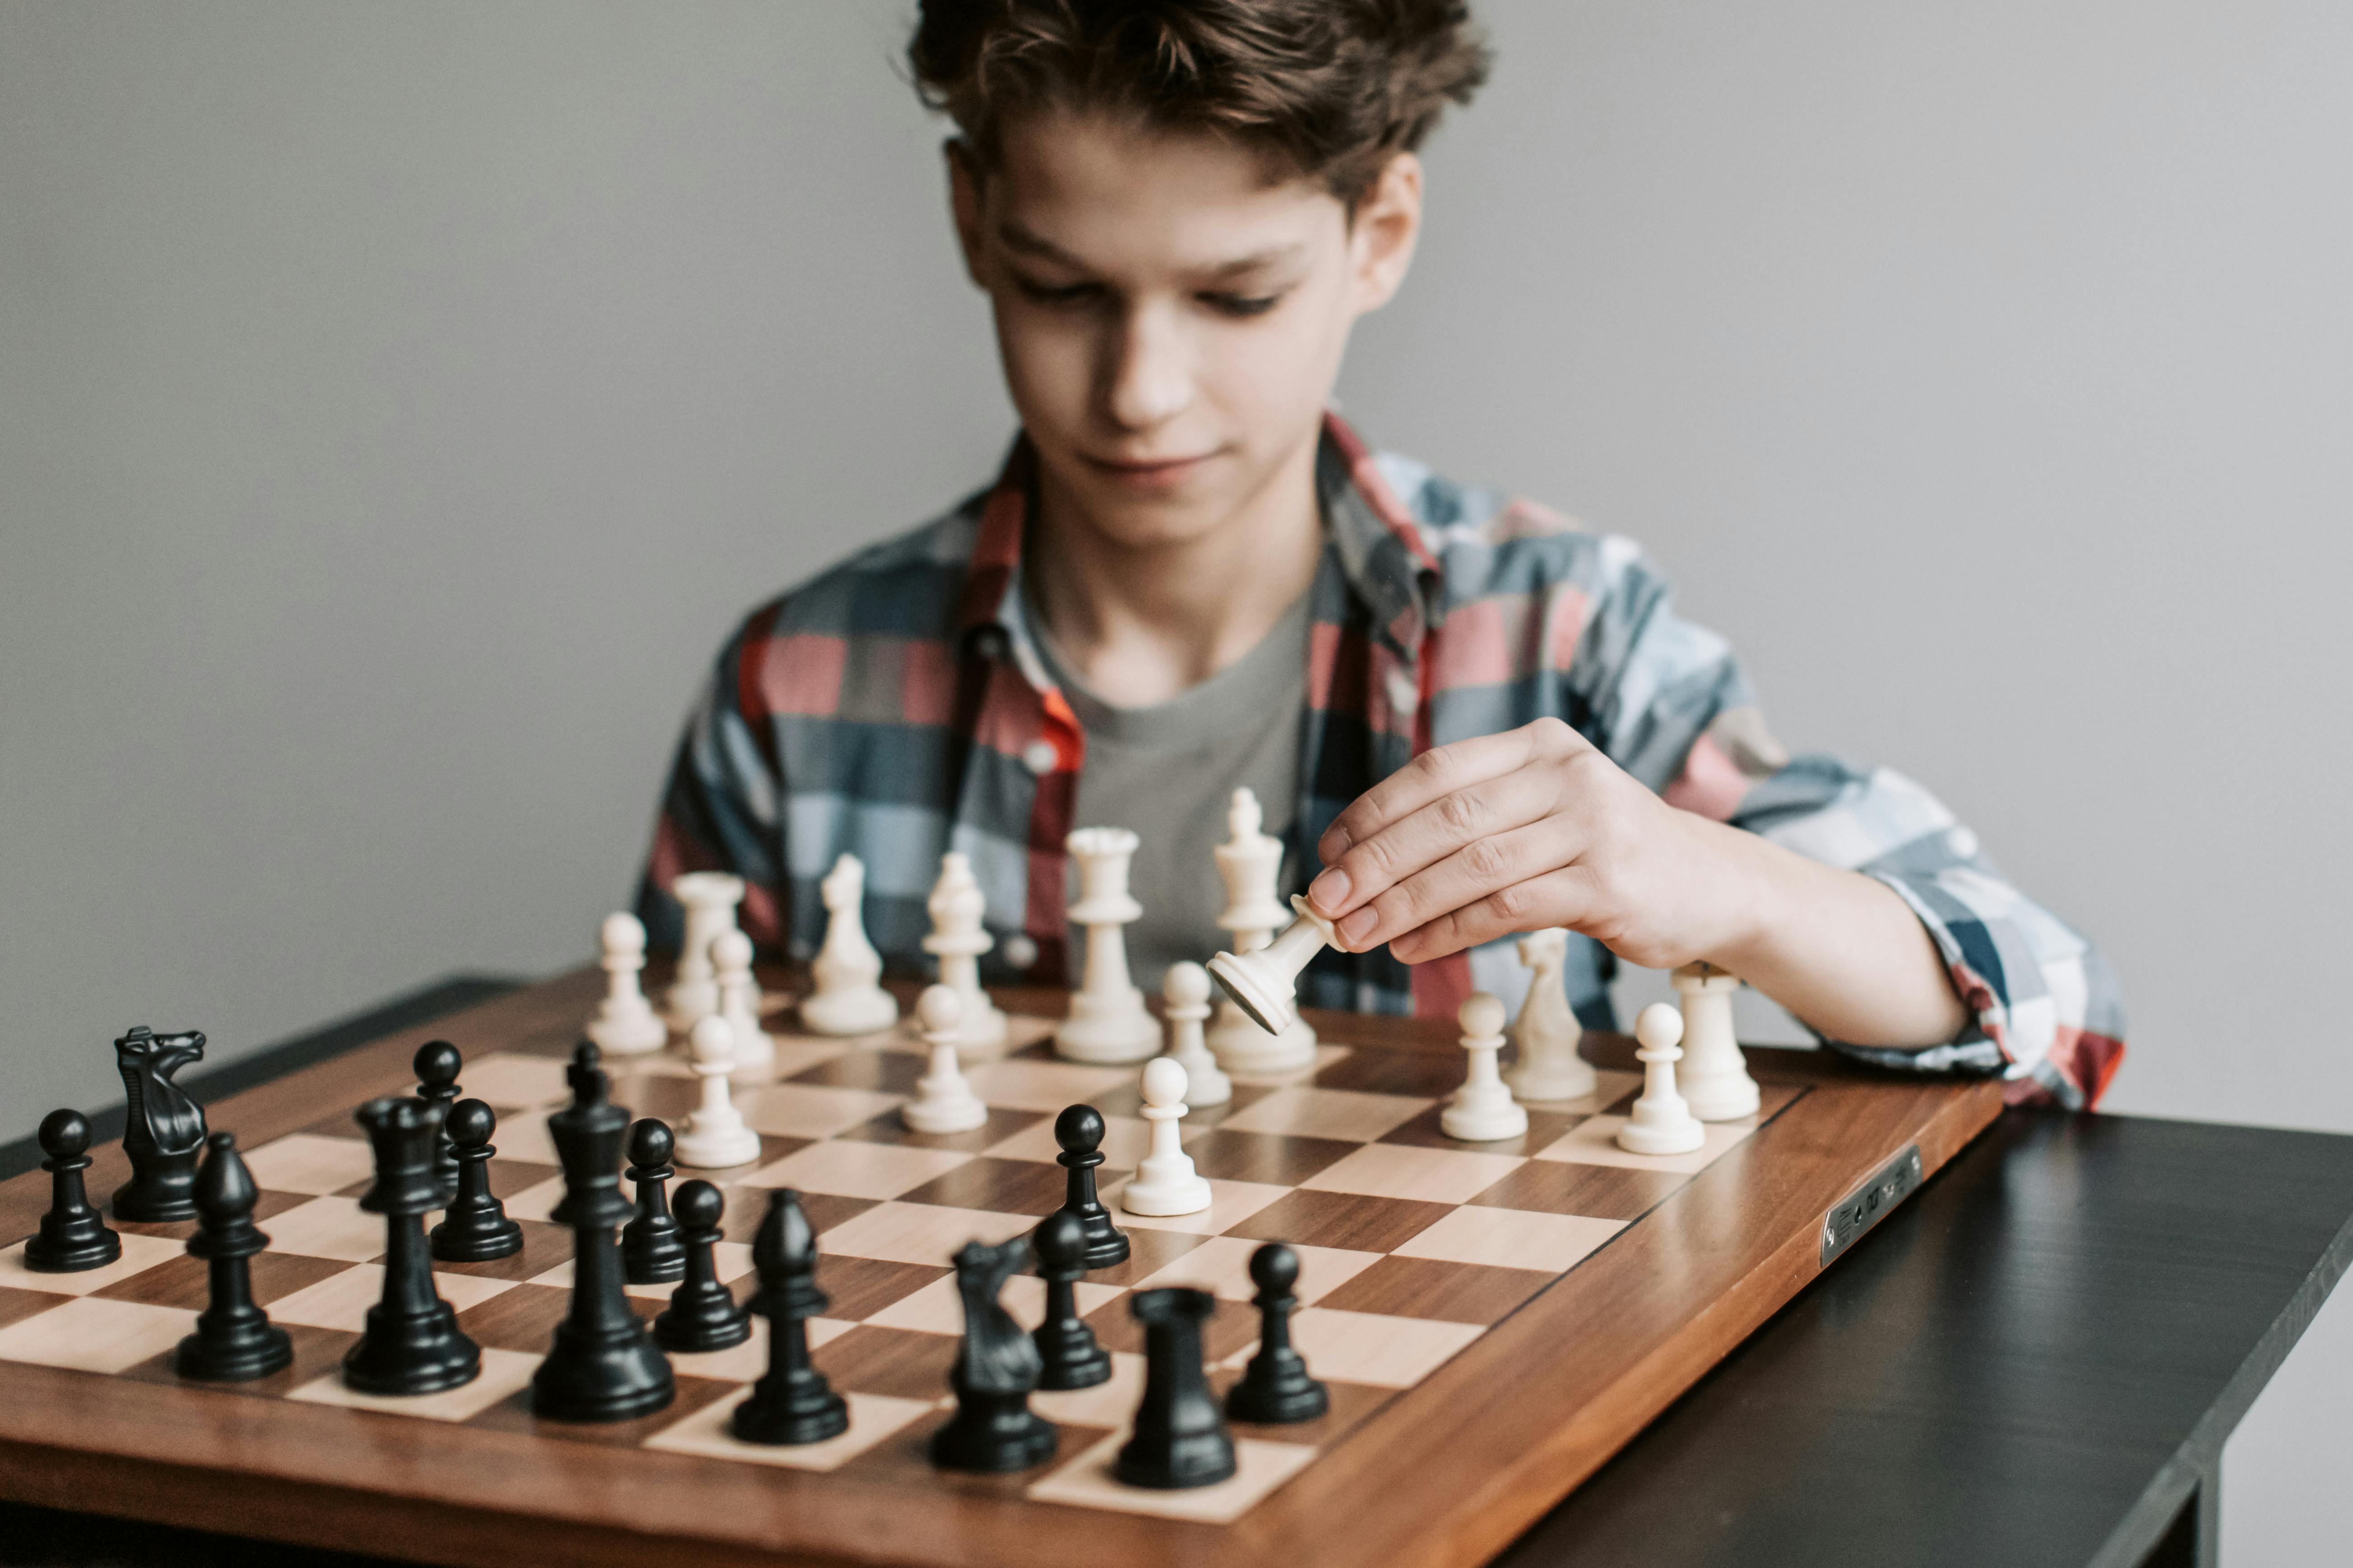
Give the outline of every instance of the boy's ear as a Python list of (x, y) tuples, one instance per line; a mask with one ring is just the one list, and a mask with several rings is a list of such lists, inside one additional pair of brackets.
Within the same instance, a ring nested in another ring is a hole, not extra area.
[(971, 146), (959, 136), (945, 139), (942, 146), (948, 172), (953, 221), (968, 275), (977, 287), (987, 288), (981, 270), (982, 239), (981, 232), (983, 172)]
[(1422, 167), (1414, 153), (1403, 152), (1392, 156), (1357, 205), (1349, 237), (1356, 311), (1360, 313), (1378, 309), (1395, 294), (1409, 269), (1418, 239), (1422, 208)]

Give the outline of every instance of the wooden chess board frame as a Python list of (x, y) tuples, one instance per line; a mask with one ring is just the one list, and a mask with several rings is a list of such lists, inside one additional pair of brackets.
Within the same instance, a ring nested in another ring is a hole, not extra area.
[[(1650, 1211), (1334, 1444), (1233, 1523), (1212, 1524), (1030, 1501), (1024, 1480), (900, 1470), (885, 1482), (399, 1417), (184, 1385), (15, 1363), (0, 1364), (0, 1495), (15, 1500), (355, 1552), (493, 1568), (539, 1562), (638, 1567), (712, 1562), (949, 1565), (1261, 1563), (1294, 1568), (1460, 1568), (1489, 1560), (1542, 1516), (1820, 1272), (1825, 1216), (1909, 1145), (1931, 1175), (2000, 1114), (2000, 1085), (1877, 1076), (1822, 1053), (1750, 1048), (1751, 1072), (1784, 1107)], [(209, 1106), (210, 1121), (250, 1149), (412, 1086), (409, 1056), (427, 1037), (456, 1038), (472, 1058), (501, 1049), (561, 1050), (593, 1005), (602, 976), (586, 969), (385, 1038)], [(1461, 1058), (1445, 1023), (1310, 1013), (1324, 1038), (1356, 1049)], [(48, 1177), (37, 1171), (0, 1185), (0, 1246), (30, 1234), (47, 1204)], [(89, 1187), (99, 1203), (128, 1173), (118, 1143), (95, 1150)], [(1630, 1040), (1588, 1033), (1585, 1054), (1606, 1068), (1636, 1069)], [(1061, 993), (1010, 989), (997, 993), (1008, 1012), (1055, 1016)]]

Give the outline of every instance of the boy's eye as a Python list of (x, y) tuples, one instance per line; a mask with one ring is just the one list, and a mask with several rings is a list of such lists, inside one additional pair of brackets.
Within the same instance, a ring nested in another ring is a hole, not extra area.
[(1221, 313), (1236, 317), (1249, 317), (1261, 315), (1271, 310), (1284, 297), (1280, 293), (1260, 296), (1247, 296), (1226, 293), (1211, 293), (1201, 296), (1204, 301)]
[(1100, 292), (1100, 286), (1088, 282), (1054, 286), (1047, 285), (1016, 275), (1017, 286), (1027, 298), (1044, 304), (1062, 304), (1074, 303), (1092, 298)]

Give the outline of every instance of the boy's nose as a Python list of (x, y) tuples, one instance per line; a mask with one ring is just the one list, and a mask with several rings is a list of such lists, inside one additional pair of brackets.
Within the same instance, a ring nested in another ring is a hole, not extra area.
[(1123, 323), (1109, 368), (1107, 396), (1108, 413), (1114, 423), (1126, 429), (1146, 429), (1166, 421), (1188, 406), (1194, 387), (1190, 348), (1178, 326), (1166, 313), (1147, 309), (1130, 312)]

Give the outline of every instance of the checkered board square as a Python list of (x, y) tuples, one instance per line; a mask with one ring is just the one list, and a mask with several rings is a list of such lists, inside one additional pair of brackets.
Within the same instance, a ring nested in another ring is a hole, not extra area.
[[(778, 1031), (775, 1067), (735, 1084), (735, 1101), (762, 1140), (757, 1162), (705, 1175), (728, 1193), (721, 1277), (744, 1282), (767, 1189), (795, 1187), (818, 1227), (827, 1311), (809, 1324), (814, 1361), (850, 1403), (849, 1430), (823, 1445), (778, 1448), (735, 1442), (725, 1417), (766, 1366), (765, 1324), (735, 1350), (674, 1358), (680, 1396), (666, 1411), (614, 1427), (535, 1422), (528, 1409), (528, 1382), (569, 1301), (571, 1237), (546, 1220), (563, 1188), (544, 1121), (565, 1100), (564, 1037), (549, 1036), (470, 1059), (461, 1081), (500, 1111), (492, 1181), (526, 1237), (517, 1256), (480, 1264), (436, 1264), (437, 1284), (484, 1354), (483, 1375), (465, 1387), (416, 1399), (366, 1397), (343, 1388), (336, 1368), (381, 1289), (384, 1225), (356, 1204), (370, 1179), (369, 1151), (355, 1124), (332, 1117), (247, 1151), (271, 1247), (252, 1261), (256, 1298), (296, 1340), (295, 1364), (269, 1379), (217, 1391), (602, 1445), (628, 1444), (720, 1463), (889, 1478), (921, 1469), (921, 1440), (954, 1405), (945, 1380), (962, 1323), (948, 1258), (964, 1242), (1021, 1235), (1064, 1199), (1050, 1121), (1061, 1107), (1084, 1100), (1106, 1117), (1102, 1192), (1132, 1240), (1132, 1258), (1078, 1286), (1079, 1306), (1115, 1360), (1112, 1381), (1090, 1391), (1037, 1394), (1034, 1405), (1061, 1429), (1056, 1458), (1018, 1482), (1035, 1501), (1219, 1523), (1238, 1521), (1358, 1426), (1584, 1261), (1807, 1090), (1768, 1086), (1760, 1117), (1716, 1127), (1695, 1154), (1651, 1161), (1622, 1153), (1609, 1138), (1640, 1079), (1608, 1070), (1588, 1100), (1532, 1108), (1524, 1138), (1467, 1146), (1438, 1131), (1438, 1110), (1462, 1073), (1459, 1056), (1324, 1047), (1312, 1069), (1287, 1081), (1238, 1081), (1230, 1103), (1190, 1112), (1184, 1142), (1214, 1195), (1205, 1213), (1146, 1220), (1118, 1212), (1118, 1193), (1147, 1143), (1135, 1069), (1072, 1065), (1052, 1057), (1050, 1020), (1016, 1017), (1012, 1050), (967, 1072), (991, 1112), (984, 1128), (946, 1137), (909, 1131), (899, 1114), (923, 1068), (921, 1044), (900, 1033), (849, 1043)], [(1263, 1240), (1288, 1242), (1303, 1258), (1294, 1341), (1332, 1392), (1330, 1414), (1301, 1426), (1238, 1428), (1239, 1474), (1218, 1486), (1178, 1493), (1135, 1489), (1112, 1478), (1112, 1459), (1143, 1389), (1142, 1334), (1128, 1308), (1135, 1289), (1185, 1283), (1217, 1296), (1206, 1339), (1215, 1388), (1228, 1388), (1257, 1347), (1248, 1259)], [(0, 1254), (0, 1360), (171, 1383), (170, 1352), (206, 1300), (206, 1268), (180, 1247), (189, 1226), (124, 1226), (124, 1258), (106, 1269), (60, 1276), (26, 1270), (21, 1240)], [(667, 1053), (607, 1059), (617, 1103), (681, 1123), (697, 1090), (681, 1058)], [(1025, 1275), (1008, 1286), (1005, 1305), (1028, 1327), (1043, 1315), (1043, 1282)], [(641, 1316), (660, 1310), (670, 1286), (630, 1288)]]

